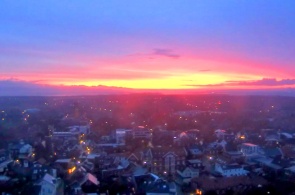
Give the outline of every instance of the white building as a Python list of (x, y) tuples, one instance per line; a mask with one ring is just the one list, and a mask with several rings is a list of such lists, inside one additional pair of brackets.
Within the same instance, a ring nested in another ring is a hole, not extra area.
[(237, 164), (227, 165), (222, 165), (218, 163), (216, 163), (214, 167), (214, 171), (220, 174), (225, 177), (240, 176), (244, 176), (248, 174), (248, 171), (244, 170), (245, 169), (241, 166)]
[(247, 159), (245, 160), (249, 160), (253, 158), (257, 157), (262, 154), (262, 152), (259, 146), (251, 143), (244, 143), (240, 146), (240, 150), (243, 154), (243, 156)]

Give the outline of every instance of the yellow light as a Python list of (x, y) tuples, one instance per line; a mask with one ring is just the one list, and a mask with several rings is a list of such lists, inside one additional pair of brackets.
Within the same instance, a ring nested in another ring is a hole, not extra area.
[(195, 194), (198, 195), (202, 195), (202, 191), (198, 189), (196, 189)]
[(69, 175), (70, 174), (74, 172), (76, 169), (75, 165), (73, 168), (69, 169), (68, 170)]

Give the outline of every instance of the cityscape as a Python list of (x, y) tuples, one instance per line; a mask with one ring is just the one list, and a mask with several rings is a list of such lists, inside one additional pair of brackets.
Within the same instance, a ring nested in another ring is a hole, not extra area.
[(51, 97), (0, 97), (1, 107), (1, 165), (1, 194), (195, 194), (291, 194), (295, 189), (293, 182), (295, 175), (295, 140), (294, 135), (295, 97), (255, 96), (203, 95), (181, 95), (133, 94), (125, 95)]
[(295, 9), (295, 0), (258, 0), (225, 0), (221, 1), (205, 0), (109, 0), (70, 1), (58, 0), (28, 1), (2, 0), (0, 4), (0, 195), (7, 195), (295, 195)]

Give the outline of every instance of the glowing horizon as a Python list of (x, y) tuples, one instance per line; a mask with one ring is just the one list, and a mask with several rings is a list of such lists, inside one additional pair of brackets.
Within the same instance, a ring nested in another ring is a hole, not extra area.
[(140, 3), (132, 0), (125, 2), (113, 0), (105, 2), (86, 4), (79, 1), (72, 1), (68, 3), (58, 1), (46, 2), (40, 2), (30, 1), (26, 3), (5, 1), (0, 9), (0, 25), (5, 28), (0, 28), (0, 82), (7, 80), (17, 80), (41, 85), (66, 86), (80, 85), (87, 86), (110, 86), (135, 89), (225, 89), (294, 88), (295, 80), (295, 37), (295, 15), (291, 8), (295, 6), (294, 1), (289, 0), (282, 2), (271, 0), (266, 3), (262, 1), (253, 1), (241, 2), (230, 1), (219, 3), (209, 0), (205, 2), (200, 0), (183, 2), (175, 1), (144, 1)]

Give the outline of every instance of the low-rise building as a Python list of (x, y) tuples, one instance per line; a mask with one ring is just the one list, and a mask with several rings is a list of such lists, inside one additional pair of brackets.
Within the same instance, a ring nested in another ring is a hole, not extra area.
[(240, 151), (243, 153), (243, 157), (244, 156), (246, 161), (249, 160), (250, 160), (257, 157), (258, 156), (260, 156), (261, 152), (261, 150), (259, 146), (255, 144), (249, 143), (242, 143), (240, 147)]
[(137, 127), (132, 129), (132, 135), (134, 139), (136, 138), (140, 138), (149, 139), (153, 136), (152, 135), (151, 131), (143, 126), (139, 126)]
[(41, 188), (40, 195), (63, 195), (64, 193), (64, 189), (63, 182), (60, 178), (56, 178), (49, 174), (46, 174), (43, 178), (41, 182), (40, 181)]
[(191, 167), (185, 167), (185, 168), (177, 170), (177, 175), (179, 180), (183, 183), (188, 183), (192, 180), (191, 179), (199, 176), (199, 170), (195, 168)]
[(177, 170), (178, 169), (186, 165), (186, 157), (187, 153), (183, 147), (176, 147), (178, 148), (167, 146), (169, 147), (158, 147), (147, 149), (143, 154), (143, 163), (144, 165), (149, 167), (153, 173), (162, 174), (175, 174)]
[(239, 176), (243, 176), (248, 174), (249, 172), (247, 171), (241, 166), (237, 164), (226, 165), (222, 165), (218, 163), (215, 163), (214, 170), (214, 172), (218, 173), (223, 176), (226, 177)]

